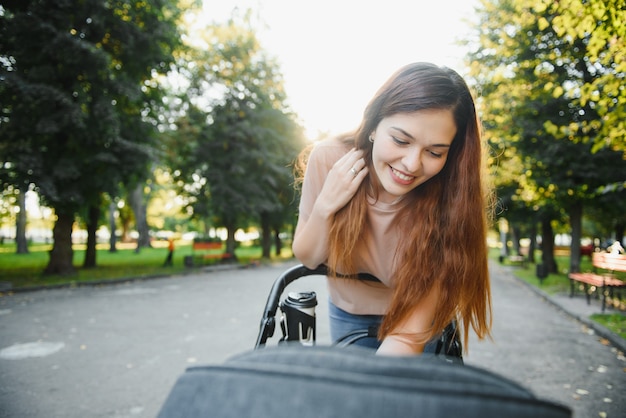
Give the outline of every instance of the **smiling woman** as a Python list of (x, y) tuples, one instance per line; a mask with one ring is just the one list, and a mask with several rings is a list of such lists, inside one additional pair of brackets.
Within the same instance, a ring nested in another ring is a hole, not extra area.
[[(487, 261), (486, 231), (487, 195), (482, 177), (484, 170), (483, 150), (474, 102), (466, 84), (456, 71), (427, 63), (415, 63), (400, 68), (378, 91), (366, 107), (360, 126), (352, 132), (317, 143), (305, 162), (299, 218), (293, 242), (293, 253), (306, 267), (313, 268), (326, 263), (329, 271), (331, 337), (336, 340), (353, 330), (365, 328), (362, 323), (378, 328), (378, 338), (362, 339), (359, 344), (378, 349), (378, 353), (398, 355), (436, 350), (436, 339), (449, 324), (461, 323), (466, 347), (470, 323), (480, 339), (489, 335), (491, 307)], [(378, 278), (380, 283), (364, 282), (356, 279), (357, 273), (367, 273)]]

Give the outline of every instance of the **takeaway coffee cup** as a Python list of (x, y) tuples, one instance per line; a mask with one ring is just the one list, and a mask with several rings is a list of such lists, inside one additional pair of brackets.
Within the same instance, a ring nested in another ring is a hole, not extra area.
[(316, 336), (315, 330), (316, 326), (315, 308), (317, 304), (316, 292), (290, 292), (285, 300), (279, 305), (283, 314), (281, 321), (281, 327), (283, 334), (281, 341), (298, 341), (303, 345), (314, 345)]

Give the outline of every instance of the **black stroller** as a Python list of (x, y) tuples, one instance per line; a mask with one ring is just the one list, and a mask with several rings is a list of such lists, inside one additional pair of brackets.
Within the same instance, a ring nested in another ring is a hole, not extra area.
[[(159, 418), (188, 417), (270, 417), (274, 418), (301, 417), (452, 417), (562, 418), (573, 416), (568, 407), (540, 399), (518, 384), (488, 371), (462, 364), (461, 347), (455, 334), (443, 335), (437, 348), (439, 355), (424, 355), (416, 357), (388, 357), (375, 355), (373, 351), (352, 346), (357, 339), (374, 336), (376, 330), (364, 330), (347, 335), (335, 346), (315, 346), (314, 293), (289, 294), (281, 304), (280, 299), (287, 286), (298, 278), (313, 275), (325, 275), (326, 269), (322, 266), (312, 271), (300, 265), (287, 270), (274, 282), (265, 307), (255, 349), (233, 357), (220, 365), (190, 367), (177, 381), (159, 414)], [(276, 316), (279, 306), (283, 314), (280, 323), (282, 338), (278, 346), (265, 347), (267, 340), (273, 336), (276, 325)], [(377, 280), (365, 275), (360, 279)]]

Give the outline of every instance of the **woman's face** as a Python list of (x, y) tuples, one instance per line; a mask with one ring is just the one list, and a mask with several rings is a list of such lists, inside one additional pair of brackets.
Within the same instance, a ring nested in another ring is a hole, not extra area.
[(446, 162), (449, 150), (457, 130), (451, 110), (443, 109), (435, 109), (396, 114), (383, 119), (372, 134), (373, 141), (372, 159), (374, 171), (382, 186), (379, 196), (379, 200), (389, 203), (405, 195), (440, 172)]

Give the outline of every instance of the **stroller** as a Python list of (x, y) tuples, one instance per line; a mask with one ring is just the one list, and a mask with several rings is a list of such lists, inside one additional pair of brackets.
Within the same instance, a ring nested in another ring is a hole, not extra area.
[[(234, 417), (312, 418), (327, 417), (457, 417), (563, 418), (573, 416), (568, 407), (540, 399), (518, 384), (488, 371), (462, 364), (460, 342), (451, 329), (446, 330), (437, 344), (437, 354), (412, 357), (389, 357), (375, 355), (374, 351), (353, 346), (358, 339), (375, 336), (376, 330), (371, 329), (354, 332), (344, 337), (334, 346), (315, 345), (316, 328), (314, 310), (316, 301), (314, 292), (292, 293), (280, 302), (286, 287), (299, 278), (312, 275), (325, 275), (327, 271), (323, 265), (314, 270), (298, 265), (287, 270), (273, 283), (265, 306), (255, 349), (235, 356), (220, 365), (190, 367), (178, 379), (161, 409), (158, 418), (188, 417)], [(280, 306), (283, 315), (279, 322), (282, 336), (277, 346), (265, 346), (276, 329), (276, 314)], [(361, 280), (378, 280), (372, 276), (360, 275)]]
[[(289, 293), (287, 298), (280, 302), (280, 298), (288, 285), (299, 278), (314, 275), (327, 276), (329, 270), (323, 264), (314, 269), (308, 269), (302, 265), (298, 265), (287, 270), (274, 282), (266, 303), (255, 348), (262, 348), (274, 333), (276, 325), (276, 314), (279, 306), (283, 314), (279, 323), (282, 333), (279, 343), (292, 343), (299, 342), (304, 346), (314, 345), (316, 338), (316, 326), (315, 307), (317, 303), (315, 292)], [(446, 361), (462, 363), (462, 345), (456, 329), (456, 322), (452, 321), (442, 332), (433, 350), (436, 355), (441, 355)], [(347, 347), (364, 338), (376, 338), (378, 330), (374, 327), (354, 331), (340, 338), (335, 345), (339, 347)], [(359, 273), (355, 279), (367, 281), (380, 282), (376, 277), (366, 273)]]
[[(316, 325), (315, 308), (317, 301), (315, 292), (303, 292), (299, 293), (291, 293), (280, 305), (283, 316), (280, 321), (280, 325), (282, 333), (281, 343), (298, 341), (304, 345), (314, 345), (316, 338)], [(313, 275), (327, 275), (327, 270), (325, 266), (319, 266), (315, 269), (309, 269), (300, 264), (283, 272), (274, 283), (271, 289), (265, 306), (255, 347), (257, 349), (265, 346), (267, 340), (273, 336), (276, 328), (276, 316), (279, 305), (280, 299), (288, 285), (300, 278)], [(360, 332), (356, 339), (368, 337), (369, 331)]]

